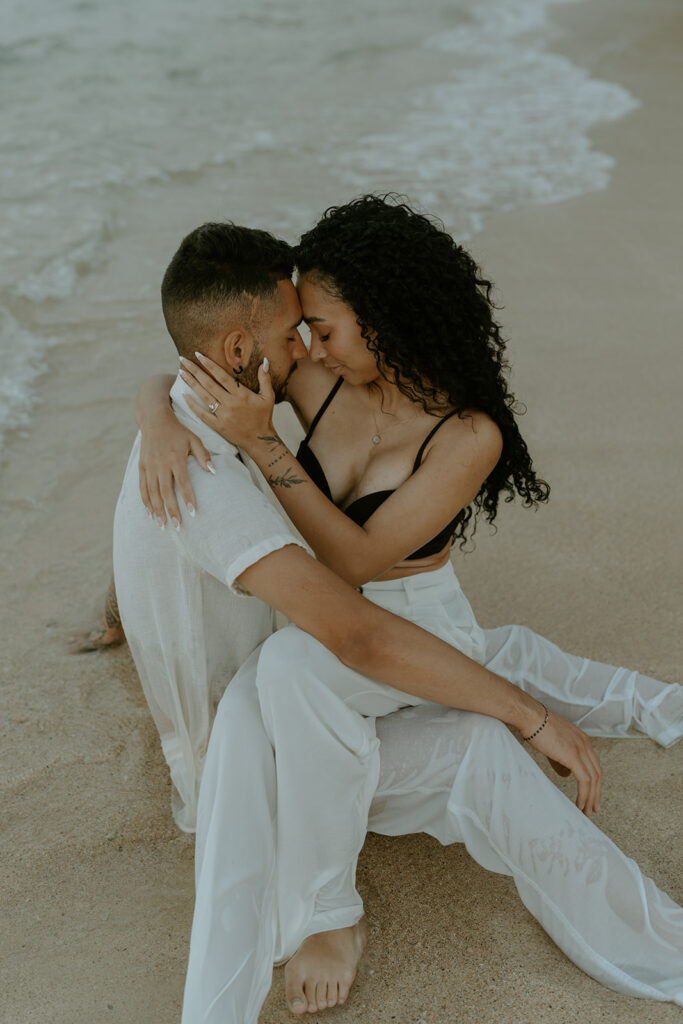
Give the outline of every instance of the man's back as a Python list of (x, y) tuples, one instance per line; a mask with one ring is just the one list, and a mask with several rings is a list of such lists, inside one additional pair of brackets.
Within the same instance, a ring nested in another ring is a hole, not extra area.
[[(205, 474), (190, 460), (189, 470), (199, 505), (196, 517), (185, 516), (180, 531), (168, 525), (163, 531), (146, 513), (138, 490), (139, 435), (133, 446), (116, 510), (114, 526), (114, 569), (121, 617), (149, 706), (160, 734), (175, 789), (173, 811), (178, 826), (187, 831), (193, 831), (199, 781), (215, 707), (232, 675), (251, 652), (274, 628), (274, 611), (257, 598), (240, 596), (230, 588), (238, 575), (254, 562), (286, 544), (300, 543), (236, 456), (236, 449), (187, 413), (187, 419), (209, 447), (217, 472), (215, 477)], [(172, 395), (182, 416), (182, 385), (175, 385)]]

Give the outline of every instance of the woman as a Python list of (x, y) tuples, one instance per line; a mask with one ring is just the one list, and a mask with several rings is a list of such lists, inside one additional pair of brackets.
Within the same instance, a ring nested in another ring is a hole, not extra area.
[[(528, 506), (547, 499), (548, 486), (537, 479), (514, 418), (514, 401), (504, 380), (504, 346), (489, 297), (490, 288), (468, 255), (443, 231), (405, 206), (371, 196), (328, 212), (298, 246), (299, 287), (304, 316), (311, 329), (311, 358), (291, 376), (287, 394), (307, 434), (295, 459), (272, 426), (273, 394), (266, 367), (251, 363), (236, 382), (202, 357), (204, 368), (184, 361), (181, 374), (201, 401), (187, 400), (198, 416), (248, 453), (261, 469), (279, 501), (321, 560), (375, 601), (414, 620), (502, 674), (593, 735), (624, 735), (632, 723), (665, 746), (681, 736), (680, 688), (568, 655), (521, 626), (481, 631), (455, 579), (449, 559), (451, 540), (471, 536), (477, 512), (494, 521), (501, 493), (509, 500), (517, 493)], [(639, 995), (636, 967), (602, 973), (596, 962), (609, 956), (610, 936), (597, 957), (585, 954), (587, 918), (579, 916), (563, 942), (529, 893), (524, 901), (577, 963), (616, 988)], [(646, 910), (655, 924), (650, 954), (665, 976), (674, 960), (661, 944), (681, 942), (680, 911), (652, 894)], [(181, 521), (168, 466), (142, 477), (145, 504), (163, 524), (166, 508), (178, 527)], [(196, 444), (179, 425), (169, 446), (185, 455)], [(623, 906), (617, 913), (622, 928), (637, 932), (636, 915)], [(566, 881), (555, 902), (567, 902), (582, 880)], [(510, 865), (498, 847), (497, 857), (477, 856), (486, 866)], [(190, 510), (194, 499), (177, 470), (179, 488)], [(156, 385), (161, 409), (167, 410), (168, 385)], [(604, 892), (605, 919), (614, 912), (613, 897)], [(142, 398), (149, 423), (150, 388)], [(469, 850), (482, 839), (470, 834)], [(541, 884), (531, 876), (530, 893)], [(658, 987), (674, 999), (674, 988)]]
[[(493, 523), (502, 494), (507, 502), (519, 495), (527, 508), (548, 500), (549, 486), (537, 477), (515, 419), (516, 404), (505, 380), (504, 342), (492, 312), (491, 283), (482, 278), (472, 258), (445, 232), (404, 205), (370, 196), (331, 210), (302, 238), (297, 250), (300, 298), (311, 333), (310, 359), (300, 364), (287, 383), (287, 396), (307, 434), (294, 458), (272, 424), (274, 397), (265, 368), (245, 367), (243, 388), (202, 355), (202, 367), (183, 360), (180, 373), (201, 401), (190, 395), (188, 402), (201, 419), (245, 450), (263, 472), (279, 502), (323, 562), (369, 596), (374, 584), (445, 569), (437, 579), (453, 578), (449, 549), (473, 534), (479, 513)], [(191, 512), (195, 502), (184, 467), (189, 452), (207, 469), (208, 455), (197, 437), (175, 421), (168, 404), (169, 377), (159, 377), (142, 386), (136, 408), (147, 439), (140, 484), (144, 503), (162, 526), (168, 513), (174, 527), (183, 521), (173, 488), (174, 479)], [(681, 736), (680, 688), (600, 666), (577, 659), (585, 679), (581, 711), (564, 714), (595, 735), (625, 735), (630, 725), (623, 715), (613, 722), (614, 707), (634, 697), (634, 724), (665, 747)], [(497, 631), (498, 663), (522, 687), (548, 694), (548, 681), (532, 666), (542, 648), (546, 675), (569, 672), (572, 658), (520, 626)], [(609, 691), (613, 711), (601, 713), (596, 703), (598, 694)], [(551, 695), (559, 700), (560, 685)]]

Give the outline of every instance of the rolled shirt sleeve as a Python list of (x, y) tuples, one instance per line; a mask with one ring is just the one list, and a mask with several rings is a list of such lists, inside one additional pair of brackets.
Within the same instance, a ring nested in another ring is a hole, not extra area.
[(293, 531), (279, 511), (257, 487), (247, 467), (232, 453), (213, 456), (217, 472), (215, 477), (210, 477), (195, 464), (189, 467), (191, 481), (198, 499), (198, 508), (195, 518), (184, 517), (182, 529), (176, 533), (177, 543), (184, 548), (188, 557), (240, 596), (249, 596), (237, 581), (241, 574), (258, 561), (286, 545), (295, 544), (310, 553), (310, 549)]

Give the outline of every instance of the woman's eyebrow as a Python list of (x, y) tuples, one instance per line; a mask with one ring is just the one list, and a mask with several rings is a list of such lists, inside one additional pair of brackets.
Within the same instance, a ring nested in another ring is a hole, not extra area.
[(316, 316), (308, 317), (304, 316), (303, 319), (306, 324), (316, 323), (321, 322), (325, 322), (325, 318)]

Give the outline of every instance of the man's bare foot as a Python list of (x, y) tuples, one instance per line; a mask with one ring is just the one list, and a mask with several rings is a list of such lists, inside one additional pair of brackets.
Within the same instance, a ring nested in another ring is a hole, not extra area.
[(74, 654), (86, 653), (118, 646), (125, 642), (126, 638), (122, 627), (112, 628), (104, 626), (86, 635), (74, 639), (69, 648), (69, 653)]
[(69, 652), (73, 654), (85, 653), (117, 646), (124, 643), (126, 639), (119, 612), (114, 582), (112, 577), (106, 597), (103, 617), (100, 627), (86, 635), (76, 638), (70, 647)]
[(289, 1008), (293, 1014), (315, 1013), (345, 1002), (356, 976), (358, 966), (367, 941), (367, 925), (362, 918), (355, 926), (318, 933), (307, 938), (285, 967), (286, 1000)]

